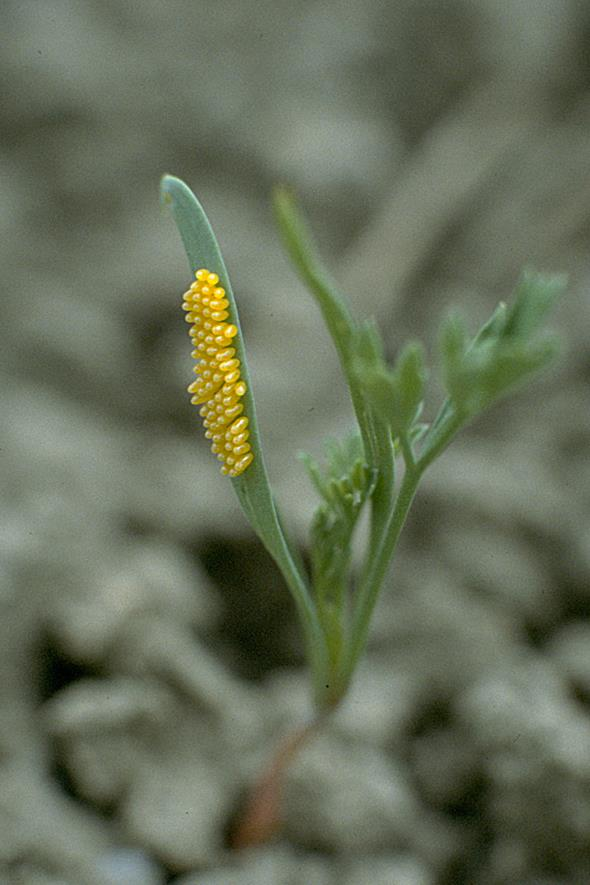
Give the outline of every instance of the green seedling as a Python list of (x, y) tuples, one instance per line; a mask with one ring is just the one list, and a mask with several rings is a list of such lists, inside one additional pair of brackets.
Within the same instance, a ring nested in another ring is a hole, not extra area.
[[(279, 187), (274, 194), (275, 215), (285, 245), (295, 267), (318, 306), (334, 344), (350, 394), (357, 426), (347, 439), (326, 445), (326, 464), (322, 467), (307, 455), (301, 458), (321, 499), (310, 530), (310, 574), (306, 574), (280, 517), (265, 465), (237, 306), (222, 255), (204, 210), (189, 188), (177, 178), (165, 176), (162, 181), (162, 199), (175, 217), (194, 277), (183, 304), (193, 337), (196, 379), (189, 387), (193, 403), (199, 406), (213, 451), (233, 485), (247, 519), (283, 573), (300, 617), (311, 672), (316, 712), (321, 717), (338, 705), (346, 694), (367, 641), (372, 613), (414, 497), (425, 470), (442, 454), (462, 427), (547, 365), (557, 353), (556, 338), (543, 330), (546, 316), (565, 286), (564, 277), (525, 272), (508, 304), (501, 303), (475, 336), (470, 336), (461, 313), (453, 313), (442, 322), (439, 367), (447, 395), (432, 423), (421, 420), (428, 372), (421, 343), (405, 343), (392, 367), (386, 362), (379, 330), (370, 319), (356, 320), (318, 255), (306, 224), (290, 191)], [(362, 565), (357, 576), (352, 575), (352, 540), (361, 512), (367, 507), (371, 515)]]

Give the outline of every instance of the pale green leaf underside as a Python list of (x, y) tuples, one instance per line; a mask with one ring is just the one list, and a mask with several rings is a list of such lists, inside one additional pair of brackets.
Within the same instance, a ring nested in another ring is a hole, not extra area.
[(249, 519), (257, 530), (264, 530), (264, 523), (270, 519), (270, 525), (274, 521), (271, 513), (274, 509), (262, 453), (252, 391), (239, 316), (229, 276), (217, 241), (204, 209), (187, 185), (178, 178), (168, 175), (162, 178), (161, 193), (163, 202), (170, 210), (177, 224), (193, 274), (200, 268), (205, 268), (218, 274), (230, 305), (230, 319), (238, 328), (238, 334), (232, 343), (237, 351), (236, 355), (241, 363), (240, 371), (248, 389), (242, 400), (249, 420), (250, 442), (254, 456), (252, 464), (239, 476), (231, 480)]
[[(228, 299), (231, 321), (238, 327), (238, 334), (232, 344), (241, 363), (241, 373), (248, 390), (243, 398), (244, 414), (249, 417), (250, 443), (255, 458), (242, 474), (231, 481), (244, 511), (255, 530), (282, 570), (294, 596), (305, 626), (310, 645), (318, 646), (317, 625), (305, 579), (295, 564), (279, 520), (263, 457), (254, 401), (238, 311), (229, 276), (216, 238), (203, 207), (185, 183), (174, 176), (164, 175), (161, 184), (162, 203), (171, 211), (180, 233), (192, 273), (203, 267), (218, 274)], [(310, 639), (315, 633), (315, 640)]]

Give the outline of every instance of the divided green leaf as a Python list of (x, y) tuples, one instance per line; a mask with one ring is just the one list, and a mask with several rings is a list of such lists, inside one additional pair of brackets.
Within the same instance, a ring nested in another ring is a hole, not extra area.
[(475, 337), (469, 342), (463, 318), (456, 313), (451, 314), (443, 324), (440, 338), (444, 377), (449, 396), (456, 411), (467, 419), (490, 405), (510, 390), (549, 363), (558, 349), (554, 336), (539, 333), (548, 312), (563, 289), (566, 281), (560, 276), (548, 276), (526, 272), (517, 287), (512, 305), (508, 309), (504, 303), (500, 303), (490, 318), (481, 328)]
[(342, 593), (350, 560), (350, 540), (363, 505), (369, 494), (373, 478), (365, 460), (360, 435), (354, 435), (341, 442), (331, 441), (326, 446), (327, 463), (323, 469), (308, 453), (300, 455), (314, 485), (322, 500), (313, 518), (311, 529), (311, 553), (313, 581), (319, 605), (332, 602)]
[(409, 342), (402, 350), (392, 370), (387, 366), (381, 353), (374, 347), (371, 351), (367, 345), (369, 340), (365, 332), (356, 353), (356, 371), (363, 394), (377, 413), (388, 423), (394, 438), (409, 431), (417, 419), (421, 407), (427, 373), (425, 365), (423, 348), (419, 342)]

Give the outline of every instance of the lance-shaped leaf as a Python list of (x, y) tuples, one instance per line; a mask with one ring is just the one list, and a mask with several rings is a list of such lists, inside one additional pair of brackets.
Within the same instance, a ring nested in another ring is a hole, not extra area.
[(274, 205), (275, 215), (286, 247), (295, 267), (316, 301), (334, 343), (347, 383), (366, 454), (366, 458), (372, 467), (386, 474), (392, 472), (392, 453), (367, 402), (363, 396), (354, 369), (354, 355), (358, 339), (358, 327), (345, 300), (341, 295), (335, 282), (331, 277), (318, 254), (306, 222), (292, 194), (284, 187), (277, 187), (274, 193)]
[(394, 485), (394, 455), (391, 435), (386, 423), (367, 398), (355, 369), (356, 354), (360, 351), (381, 353), (382, 346), (376, 326), (371, 319), (363, 318), (359, 323), (354, 319), (346, 302), (317, 252), (309, 228), (292, 194), (284, 187), (277, 187), (274, 194), (274, 209), (283, 240), (295, 267), (317, 303), (337, 351), (349, 391), (362, 439), (366, 459), (375, 482), (369, 494), (374, 494), (374, 506), (385, 513), (390, 506)]
[[(238, 394), (241, 411), (235, 412), (238, 421), (247, 419), (247, 465), (237, 475), (231, 469), (223, 471), (229, 474), (235, 491), (249, 521), (281, 569), (292, 591), (305, 627), (312, 655), (321, 655), (323, 643), (316, 614), (305, 579), (295, 563), (278, 516), (264, 461), (257, 421), (255, 405), (238, 312), (229, 276), (219, 246), (204, 210), (192, 191), (178, 178), (167, 175), (162, 179), (161, 191), (162, 201), (170, 210), (177, 224), (193, 274), (197, 275), (193, 302), (187, 302), (189, 322), (209, 321), (211, 315), (218, 325), (209, 330), (209, 337), (197, 338), (199, 327), (195, 325), (195, 341), (201, 340), (213, 350), (223, 345), (224, 335), (233, 352), (225, 363), (220, 363), (220, 374), (226, 373), (224, 390), (229, 390), (225, 397), (230, 402), (229, 409), (235, 409), (234, 401)], [(193, 402), (204, 403), (204, 411), (216, 408), (214, 399), (206, 400), (208, 383), (214, 392), (219, 382), (201, 372)], [(205, 273), (199, 274), (204, 269), (217, 278), (223, 292), (223, 300), (216, 300), (215, 291), (203, 293), (203, 285), (211, 287)], [(233, 423), (227, 431), (213, 434), (214, 450), (224, 441), (214, 439), (229, 434), (231, 444)], [(206, 426), (222, 432), (228, 424), (218, 423), (214, 414)], [(226, 405), (222, 395), (217, 412), (223, 416)], [(316, 676), (321, 670), (321, 661), (316, 661)], [(243, 385), (236, 394), (235, 387), (241, 381)], [(239, 381), (231, 376), (239, 372)], [(243, 425), (237, 425), (239, 430), (241, 435)]]

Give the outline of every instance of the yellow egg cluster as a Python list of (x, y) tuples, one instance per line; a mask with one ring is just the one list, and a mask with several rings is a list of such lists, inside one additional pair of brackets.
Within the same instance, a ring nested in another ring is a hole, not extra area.
[(219, 275), (200, 268), (195, 274), (196, 280), (184, 295), (183, 308), (187, 312), (185, 320), (191, 324), (190, 334), (195, 348), (191, 354), (198, 362), (194, 369), (197, 378), (187, 389), (192, 394), (191, 403), (202, 406), (200, 411), (206, 431), (205, 436), (212, 441), (211, 449), (222, 463), (221, 473), (233, 477), (240, 475), (250, 464), (254, 458), (249, 442), (248, 417), (243, 415), (244, 406), (240, 401), (248, 388), (240, 376), (240, 361), (235, 357), (236, 351), (231, 345), (238, 331), (236, 326), (226, 321), (229, 315), (225, 289), (219, 285)]

